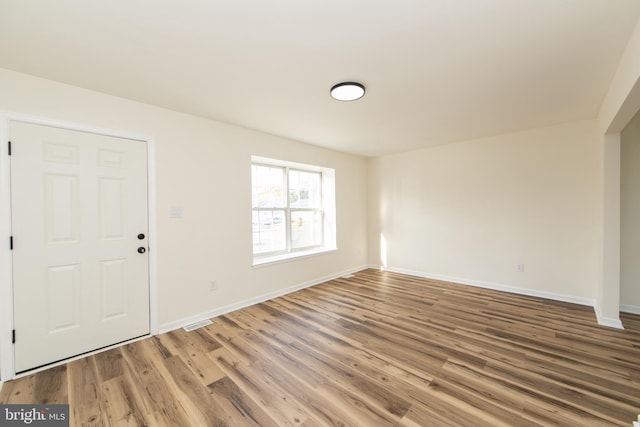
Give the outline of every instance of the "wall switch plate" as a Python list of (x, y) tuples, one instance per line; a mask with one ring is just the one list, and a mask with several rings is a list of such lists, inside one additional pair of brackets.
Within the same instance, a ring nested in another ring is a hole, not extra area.
[(183, 216), (183, 207), (181, 206), (171, 206), (169, 212), (169, 217), (172, 218), (182, 218)]

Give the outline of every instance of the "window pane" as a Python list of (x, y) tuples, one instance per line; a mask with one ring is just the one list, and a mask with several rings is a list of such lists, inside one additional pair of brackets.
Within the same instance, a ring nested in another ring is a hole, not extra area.
[(321, 174), (316, 172), (307, 172), (295, 170), (290, 170), (289, 175), (289, 202), (291, 208), (321, 208)]
[(322, 216), (320, 212), (314, 211), (295, 211), (291, 213), (291, 244), (293, 249), (297, 249), (302, 248), (322, 245)]
[(284, 181), (285, 177), (284, 168), (252, 164), (252, 199), (253, 207), (267, 208), (276, 207), (285, 207)]
[(253, 250), (254, 254), (258, 254), (271, 252), (282, 251), (286, 250), (286, 235), (285, 212), (282, 210), (274, 210), (272, 211), (253, 211)]

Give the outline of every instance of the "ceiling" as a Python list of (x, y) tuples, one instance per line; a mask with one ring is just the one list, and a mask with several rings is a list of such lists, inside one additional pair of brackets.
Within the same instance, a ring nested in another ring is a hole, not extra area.
[[(595, 117), (610, 83), (628, 39), (640, 15), (640, 0), (274, 0), (266, 1), (252, 0), (0, 0), (0, 67), (10, 69), (178, 111), (235, 124), (321, 146), (366, 156), (375, 156), (497, 134)], [(366, 97), (350, 103), (331, 100), (329, 90), (335, 83), (352, 80), (367, 86)]]

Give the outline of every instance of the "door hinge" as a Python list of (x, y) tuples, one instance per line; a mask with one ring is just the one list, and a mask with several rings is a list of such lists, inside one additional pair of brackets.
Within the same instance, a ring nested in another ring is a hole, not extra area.
[(11, 156), (12, 154), (12, 145), (11, 141), (8, 141), (8, 155)]
[(14, 328), (12, 331), (12, 343), (15, 344), (16, 342), (16, 331)]
[(10, 250), (13, 250), (13, 236), (10, 236)]

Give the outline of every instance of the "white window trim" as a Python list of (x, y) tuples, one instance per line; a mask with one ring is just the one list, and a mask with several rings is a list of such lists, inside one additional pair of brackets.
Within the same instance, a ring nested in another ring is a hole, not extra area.
[[(296, 250), (289, 249), (289, 237), (287, 234), (287, 252), (270, 253), (263, 255), (257, 255), (252, 253), (253, 267), (262, 266), (274, 263), (286, 262), (291, 260), (333, 252), (337, 250), (336, 243), (336, 220), (335, 197), (335, 170), (329, 168), (256, 156), (251, 156), (251, 164), (259, 164), (268, 166), (283, 167), (287, 169), (287, 183), (288, 181), (288, 170), (297, 170), (313, 172), (318, 172), (322, 174), (321, 180), (322, 184), (321, 192), (322, 196), (323, 227), (322, 245)], [(293, 211), (299, 210), (306, 211), (315, 209), (305, 209), (291, 208), (287, 207), (282, 209)], [(253, 196), (253, 189), (250, 194)], [(252, 213), (254, 210), (252, 203)]]

